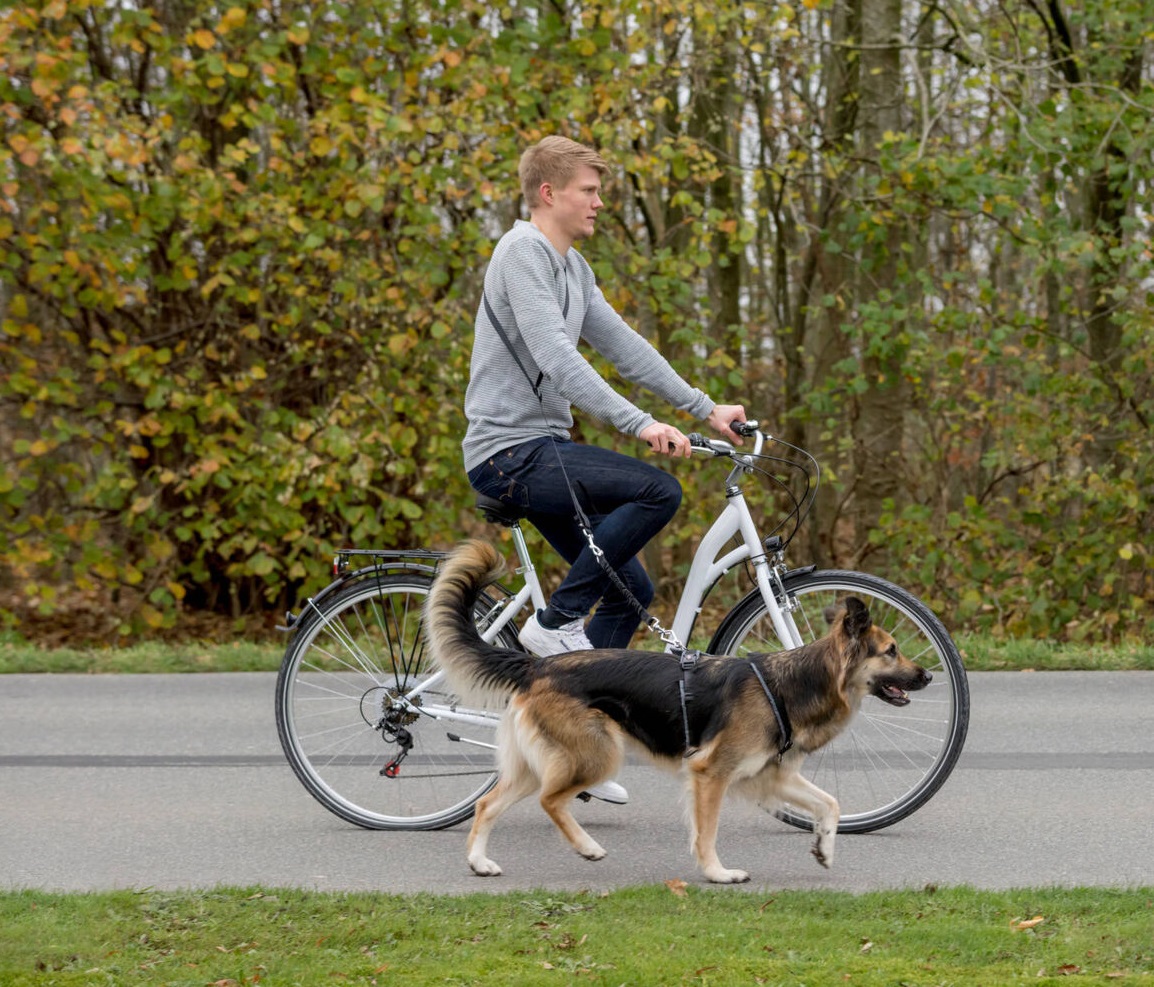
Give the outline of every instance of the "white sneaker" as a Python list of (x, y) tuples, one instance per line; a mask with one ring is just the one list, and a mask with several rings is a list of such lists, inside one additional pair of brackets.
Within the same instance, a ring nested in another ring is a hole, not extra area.
[(520, 641), (526, 649), (539, 657), (545, 657), (582, 650), (591, 650), (593, 646), (585, 634), (583, 620), (579, 617), (557, 629), (548, 629), (539, 624), (536, 612), (526, 620), (519, 634)]
[(620, 784), (611, 780), (607, 780), (589, 788), (578, 796), (578, 798), (592, 797), (609, 803), (622, 805), (627, 803), (629, 798), (627, 790)]

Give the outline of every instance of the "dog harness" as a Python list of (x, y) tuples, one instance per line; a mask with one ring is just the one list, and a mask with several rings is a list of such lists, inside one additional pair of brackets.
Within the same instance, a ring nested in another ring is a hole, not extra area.
[(779, 707), (760, 670), (751, 659), (748, 663), (759, 681), (769, 703), (778, 727), (781, 744), (777, 756), (777, 761), (781, 761), (787, 751), (793, 746), (792, 727), (784, 709)]
[[(691, 679), (701, 655), (701, 651), (679, 648), (674, 651), (678, 658), (682, 674), (679, 684), (679, 693), (685, 744), (684, 757), (689, 757), (698, 750), (691, 740), (688, 712), (688, 703), (692, 700)], [(785, 710), (777, 702), (755, 661), (747, 660), (766, 697), (774, 716), (779, 733), (780, 745), (776, 756), (779, 763), (793, 745), (792, 726)]]
[(691, 696), (689, 683), (700, 655), (699, 651), (681, 648), (675, 651), (679, 660), (682, 675), (679, 685), (679, 692), (685, 743), (683, 757), (687, 757), (696, 751), (696, 746), (691, 743), (687, 704)]

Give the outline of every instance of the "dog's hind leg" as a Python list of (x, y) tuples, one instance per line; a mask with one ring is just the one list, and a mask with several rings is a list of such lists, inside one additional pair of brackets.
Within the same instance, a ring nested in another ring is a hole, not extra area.
[(704, 875), (710, 882), (728, 884), (747, 882), (750, 878), (748, 873), (742, 870), (725, 868), (721, 863), (716, 852), (716, 845), (721, 807), (729, 782), (728, 777), (718, 777), (703, 771), (695, 771), (691, 779), (693, 832), (692, 845), (698, 864)]
[(510, 807), (534, 792), (538, 786), (537, 779), (527, 770), (503, 774), (496, 787), (478, 801), (473, 824), (467, 842), (467, 857), (470, 868), (477, 876), (499, 876), (502, 872), (501, 867), (487, 856), (487, 844), (490, 833), (500, 816)]
[(568, 771), (550, 771), (543, 780), (540, 802), (542, 807), (577, 853), (588, 860), (599, 860), (606, 856), (606, 852), (576, 820), (569, 808), (575, 797), (593, 782), (574, 779)]
[(487, 842), (494, 825), (506, 810), (538, 789), (540, 782), (537, 774), (524, 754), (525, 733), (528, 729), (516, 699), (498, 726), (498, 755), (500, 779), (495, 787), (478, 801), (473, 824), (467, 842), (467, 857), (470, 868), (479, 876), (500, 876), (502, 868), (487, 856)]
[(782, 779), (776, 792), (778, 797), (810, 813), (814, 819), (815, 842), (811, 852), (821, 865), (829, 869), (833, 863), (835, 839), (839, 820), (840, 810), (836, 799), (796, 772)]

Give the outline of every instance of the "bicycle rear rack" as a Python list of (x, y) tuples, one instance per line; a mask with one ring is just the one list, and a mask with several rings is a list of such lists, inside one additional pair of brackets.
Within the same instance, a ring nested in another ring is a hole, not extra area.
[(286, 611), (284, 623), (277, 626), (278, 631), (289, 632), (294, 630), (302, 614), (316, 607), (319, 602), (334, 592), (348, 585), (355, 580), (382, 576), (404, 571), (434, 574), (440, 562), (448, 556), (447, 552), (422, 549), (394, 550), (351, 549), (339, 549), (332, 562), (333, 580), (314, 596), (304, 600), (300, 612)]

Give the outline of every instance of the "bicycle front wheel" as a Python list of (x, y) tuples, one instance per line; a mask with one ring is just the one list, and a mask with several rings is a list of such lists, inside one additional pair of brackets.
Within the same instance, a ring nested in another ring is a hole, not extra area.
[[(360, 579), (303, 615), (283, 658), (276, 686), (276, 718), (280, 743), (298, 779), (321, 804), (341, 818), (364, 828), (384, 830), (425, 830), (446, 828), (471, 817), (476, 801), (496, 784), (495, 733), (500, 713), (464, 709), (435, 673), (422, 631), (422, 608), (433, 578), (423, 573), (400, 573)], [(492, 602), (482, 598), (475, 611), (479, 622)], [(506, 647), (517, 647), (503, 631), (496, 643)]]
[[(881, 829), (902, 820), (927, 802), (948, 778), (962, 750), (968, 726), (969, 696), (965, 669), (956, 647), (938, 618), (911, 594), (880, 578), (857, 572), (820, 571), (786, 573), (783, 583), (788, 598), (797, 603), (792, 615), (806, 644), (826, 634), (825, 610), (850, 595), (857, 596), (868, 606), (874, 623), (893, 635), (904, 655), (933, 673), (933, 682), (924, 690), (911, 694), (911, 704), (900, 709), (866, 698), (861, 709), (836, 739), (807, 758), (802, 774), (838, 800), (841, 810), (839, 833), (858, 833)], [(724, 618), (709, 647), (710, 653), (738, 655), (771, 652), (781, 648), (759, 592), (753, 591)], [(812, 830), (810, 816), (788, 805), (777, 814), (789, 824)]]

